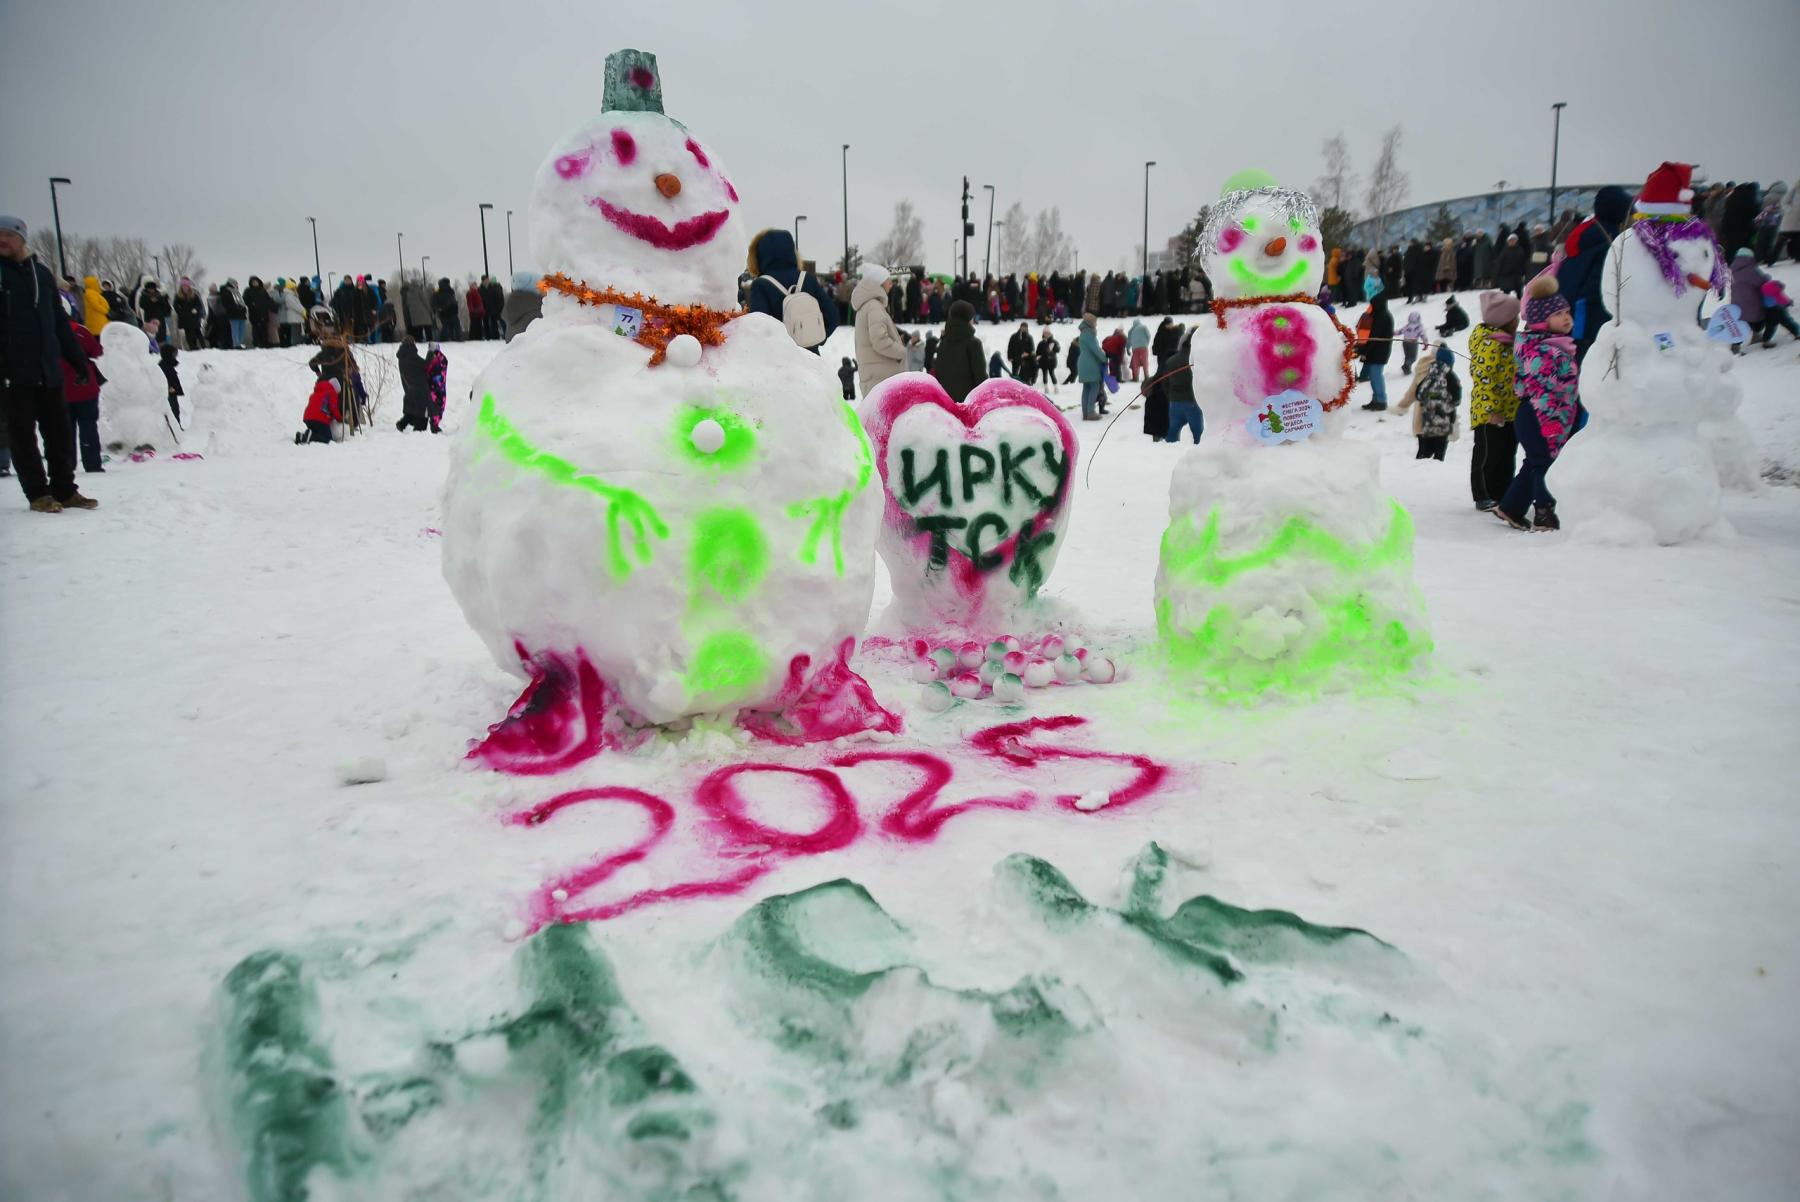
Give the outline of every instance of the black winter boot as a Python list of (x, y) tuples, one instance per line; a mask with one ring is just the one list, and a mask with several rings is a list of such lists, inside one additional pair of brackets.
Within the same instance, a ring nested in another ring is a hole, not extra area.
[(1560, 522), (1557, 517), (1554, 506), (1534, 506), (1533, 529), (1537, 531), (1560, 531)]

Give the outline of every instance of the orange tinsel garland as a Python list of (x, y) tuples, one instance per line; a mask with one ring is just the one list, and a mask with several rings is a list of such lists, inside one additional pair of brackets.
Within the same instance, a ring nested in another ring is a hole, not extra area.
[[(1318, 305), (1316, 297), (1301, 293), (1279, 296), (1246, 297), (1214, 300), (1210, 304), (1220, 330), (1227, 329), (1226, 314), (1229, 309), (1279, 303)], [(1333, 399), (1322, 403), (1322, 410), (1331, 411), (1345, 404), (1354, 386), (1356, 377), (1352, 364), (1355, 343), (1353, 334), (1329, 311), (1326, 315), (1346, 342), (1341, 358), (1345, 384)]]
[(679, 334), (690, 334), (704, 346), (718, 346), (724, 343), (723, 325), (739, 315), (743, 311), (722, 311), (699, 305), (664, 305), (655, 298), (641, 293), (625, 293), (612, 289), (595, 289), (557, 272), (543, 277), (538, 286), (540, 292), (556, 291), (586, 306), (613, 305), (641, 310), (644, 321), (634, 341), (652, 350), (651, 366), (660, 365), (665, 360), (668, 343)]

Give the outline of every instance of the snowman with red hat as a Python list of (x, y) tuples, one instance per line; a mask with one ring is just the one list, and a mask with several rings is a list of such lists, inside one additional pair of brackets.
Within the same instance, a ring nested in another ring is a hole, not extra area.
[(1727, 346), (1710, 339), (1700, 320), (1703, 306), (1724, 296), (1726, 278), (1721, 250), (1709, 226), (1692, 214), (1691, 165), (1666, 161), (1650, 174), (1633, 207), (1634, 220), (1608, 250), (1602, 277), (1603, 296), (1614, 317), (1599, 333), (1583, 368), (1582, 399), (1592, 419), (1561, 460), (1561, 489), (1570, 495), (1571, 509), (1586, 513), (1581, 533), (1604, 541), (1673, 544), (1730, 532), (1720, 513), (1721, 487), (1755, 487), (1751, 439), (1737, 415), (1740, 397)]

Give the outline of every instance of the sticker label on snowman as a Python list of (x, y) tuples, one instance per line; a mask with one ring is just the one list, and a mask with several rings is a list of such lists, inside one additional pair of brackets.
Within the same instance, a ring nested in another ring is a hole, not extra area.
[(636, 338), (642, 330), (643, 311), (639, 309), (625, 306), (613, 306), (613, 333), (629, 338)]
[(1656, 332), (1653, 336), (1654, 343), (1660, 351), (1672, 350), (1675, 344), (1672, 334), (1668, 332)]
[(1737, 343), (1746, 341), (1749, 335), (1747, 326), (1742, 319), (1742, 310), (1737, 304), (1725, 304), (1715, 311), (1707, 326), (1707, 336), (1713, 340), (1728, 343)]
[(1323, 421), (1323, 408), (1316, 398), (1291, 389), (1265, 399), (1262, 409), (1248, 417), (1245, 424), (1250, 433), (1266, 445), (1303, 441), (1318, 431)]

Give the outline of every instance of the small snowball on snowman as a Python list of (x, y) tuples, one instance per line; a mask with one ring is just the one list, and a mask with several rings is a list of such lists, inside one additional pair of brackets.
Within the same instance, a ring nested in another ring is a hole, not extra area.
[(477, 414), (455, 444), (444, 499), (443, 572), (465, 615), (501, 666), (533, 682), (511, 718), (489, 737), (490, 763), (566, 737), (554, 715), (579, 710), (615, 734), (707, 716), (733, 717), (757, 733), (789, 742), (899, 726), (846, 664), (868, 617), (879, 506), (868, 439), (829, 371), (769, 316), (734, 311), (746, 241), (735, 188), (718, 156), (664, 111), (655, 56), (624, 50), (607, 58), (604, 112), (556, 145), (538, 172), (530, 209), (535, 254), (546, 270), (544, 316), (498, 354), (473, 387)]
[(169, 384), (154, 353), (155, 344), (142, 330), (124, 321), (109, 322), (100, 333), (102, 370), (105, 380), (101, 388), (100, 433), (103, 447), (122, 454), (173, 451), (180, 447), (179, 427), (169, 407)]
[(1603, 294), (1614, 316), (1599, 332), (1582, 369), (1582, 401), (1592, 417), (1580, 440), (1573, 440), (1559, 463), (1559, 490), (1575, 499), (1585, 516), (1577, 535), (1602, 541), (1672, 544), (1732, 533), (1720, 513), (1721, 489), (1757, 487), (1753, 442), (1737, 413), (1741, 399), (1728, 346), (1712, 339), (1698, 318), (1709, 293), (1725, 296), (1725, 259), (1709, 225), (1691, 214), (1691, 165), (1666, 161), (1650, 174), (1634, 205), (1634, 219), (1608, 250), (1602, 276)]
[(1172, 673), (1224, 698), (1247, 699), (1270, 693), (1301, 695), (1396, 677), (1416, 669), (1431, 649), (1422, 601), (1411, 576), (1412, 523), (1404, 508), (1381, 492), (1378, 457), (1371, 447), (1342, 439), (1343, 409), (1355, 379), (1349, 367), (1350, 333), (1315, 302), (1324, 267), (1316, 206), (1305, 194), (1280, 187), (1263, 172), (1242, 172), (1227, 182), (1202, 231), (1199, 254), (1215, 289), (1212, 319), (1200, 318), (1190, 338), (1194, 391), (1205, 418), (1205, 437), (1177, 464), (1170, 487), (1170, 523), (1162, 540), (1155, 599), (1160, 644)]

